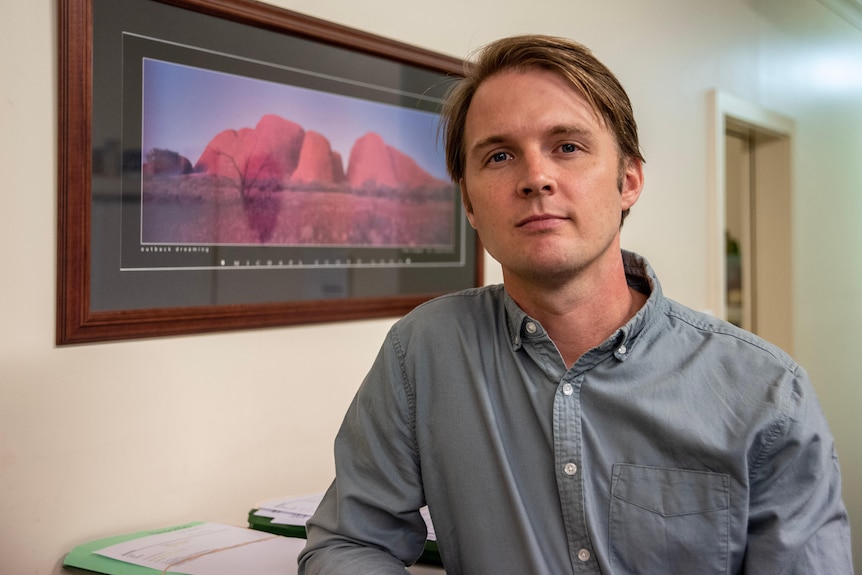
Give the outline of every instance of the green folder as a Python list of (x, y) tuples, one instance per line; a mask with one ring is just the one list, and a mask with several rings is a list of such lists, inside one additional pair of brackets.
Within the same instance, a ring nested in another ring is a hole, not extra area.
[[(86, 543), (78, 546), (68, 553), (64, 561), (64, 567), (77, 569), (107, 575), (161, 575), (162, 571), (151, 568), (133, 564), (96, 554), (98, 550), (114, 545), (135, 539), (199, 525), (204, 522), (198, 521), (167, 528), (157, 529), (110, 537)], [(176, 573), (171, 571), (167, 573)]]
[[(259, 516), (254, 513), (258, 510), (253, 508), (248, 515), (248, 522), (250, 528), (274, 534), (291, 537), (304, 538), (307, 536), (305, 525), (297, 525), (273, 523), (271, 518)], [(424, 550), (417, 562), (429, 565), (439, 566), (443, 565), (438, 546), (436, 541), (427, 540), (425, 546)]]

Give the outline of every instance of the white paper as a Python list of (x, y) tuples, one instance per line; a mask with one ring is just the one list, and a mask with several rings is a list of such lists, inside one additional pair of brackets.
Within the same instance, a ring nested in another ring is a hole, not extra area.
[(305, 544), (305, 540), (277, 536), (267, 533), (234, 526), (211, 523), (204, 523), (199, 525), (147, 536), (104, 548), (94, 553), (118, 560), (159, 570), (190, 575), (235, 575), (239, 573), (253, 573), (257, 575), (287, 575), (296, 573), (296, 557)]
[(314, 514), (323, 496), (323, 492), (303, 496), (291, 497), (268, 501), (260, 505), (254, 514), (271, 518), (273, 524), (300, 525), (305, 525), (306, 521)]
[(191, 575), (297, 575), (298, 569), (297, 558), (307, 542), (303, 539), (277, 536), (277, 538), (263, 541), (232, 550), (210, 554), (183, 564), (179, 573), (187, 573)]
[[(308, 519), (314, 514), (322, 499), (323, 493), (314, 494), (270, 500), (259, 505), (254, 515), (271, 518), (271, 524), (296, 525), (305, 525)], [(427, 506), (420, 509), (420, 513), (425, 521), (428, 533), (427, 540), (436, 541), (436, 535)]]
[(427, 506), (420, 509), (420, 512), (426, 524), (427, 531), (427, 535), (426, 539), (430, 541), (436, 541), (436, 535), (429, 511)]

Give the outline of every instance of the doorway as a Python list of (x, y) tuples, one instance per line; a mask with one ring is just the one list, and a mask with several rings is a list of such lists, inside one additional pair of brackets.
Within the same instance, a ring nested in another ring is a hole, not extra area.
[(792, 120), (726, 94), (714, 92), (712, 96), (714, 178), (711, 211), (711, 296), (716, 315), (757, 334), (792, 354), (793, 350), (792, 215), (791, 155), (794, 126)]

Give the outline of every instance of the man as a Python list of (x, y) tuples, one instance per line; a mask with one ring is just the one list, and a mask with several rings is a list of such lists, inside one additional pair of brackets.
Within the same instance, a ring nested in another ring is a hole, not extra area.
[(461, 187), (467, 215), (490, 254), (502, 264), (504, 284), (448, 295), (420, 306), (394, 325), (347, 414), (335, 444), (337, 477), (308, 526), (308, 544), (300, 558), (301, 574), (401, 574), (421, 553), (426, 533), (419, 509), (428, 503), (447, 575), (669, 574), (843, 574), (852, 572), (848, 524), (833, 441), (805, 372), (780, 350), (751, 334), (665, 298), (655, 274), (643, 258), (620, 249), (620, 224), (643, 188), (642, 161), (630, 101), (615, 77), (584, 46), (559, 38), (528, 36), (504, 39), (485, 47), (449, 98), (444, 114), (448, 168)]

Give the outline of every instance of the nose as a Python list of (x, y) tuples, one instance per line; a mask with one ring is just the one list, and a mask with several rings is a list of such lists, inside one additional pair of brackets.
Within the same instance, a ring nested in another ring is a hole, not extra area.
[(555, 182), (552, 176), (551, 167), (548, 159), (538, 152), (524, 154), (522, 161), (522, 169), (521, 178), (518, 185), (518, 193), (524, 197), (538, 193), (553, 193), (555, 190)]

